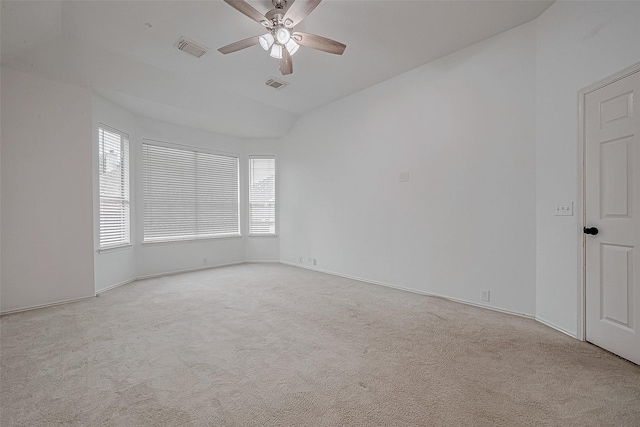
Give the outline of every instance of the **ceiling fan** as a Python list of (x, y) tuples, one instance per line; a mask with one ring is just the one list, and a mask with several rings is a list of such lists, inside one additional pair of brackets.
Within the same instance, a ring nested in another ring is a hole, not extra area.
[[(266, 50), (270, 50), (270, 56), (279, 60), (279, 68), (282, 75), (292, 74), (293, 68), (291, 56), (296, 53), (300, 45), (308, 47), (329, 53), (340, 55), (344, 52), (346, 45), (324, 37), (306, 33), (294, 31), (294, 27), (302, 21), (309, 13), (315, 9), (322, 0), (276, 0), (272, 0), (274, 8), (263, 15), (244, 0), (223, 0), (240, 12), (264, 26), (269, 32), (265, 34), (241, 40), (218, 49), (221, 53), (226, 54), (234, 52), (259, 44)], [(290, 3), (288, 8), (286, 3)]]

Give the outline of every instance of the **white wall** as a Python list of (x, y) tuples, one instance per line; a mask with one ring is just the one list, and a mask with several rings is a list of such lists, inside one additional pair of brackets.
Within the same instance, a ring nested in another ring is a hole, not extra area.
[(1, 119), (2, 183), (2, 289), (2, 312), (87, 297), (94, 295), (92, 177), (91, 94), (88, 90), (3, 68), (1, 84), (2, 115)]
[(537, 129), (536, 170), (537, 194), (537, 257), (536, 318), (576, 336), (580, 328), (578, 320), (579, 286), (578, 270), (582, 261), (578, 259), (578, 246), (582, 225), (581, 208), (574, 217), (554, 217), (554, 207), (558, 202), (577, 201), (580, 184), (578, 173), (578, 92), (589, 85), (640, 61), (640, 2), (557, 2), (537, 19)]
[[(135, 208), (138, 213), (135, 218), (135, 242), (136, 276), (141, 277), (165, 273), (227, 264), (245, 262), (245, 239), (241, 237), (200, 240), (195, 241), (143, 244), (143, 197), (136, 197)], [(247, 163), (242, 140), (227, 136), (166, 123), (150, 119), (139, 117), (137, 121), (137, 139), (130, 144), (135, 160), (132, 168), (136, 194), (142, 195), (142, 140), (147, 139), (202, 148), (240, 155), (240, 177), (241, 201), (245, 197)], [(241, 226), (244, 234), (245, 222)], [(202, 260), (207, 257), (207, 264)]]
[[(98, 127), (100, 123), (116, 129), (129, 135), (130, 142), (137, 140), (136, 127), (136, 116), (115, 104), (99, 96), (94, 94), (93, 99), (92, 129), (93, 135), (93, 177), (94, 183), (93, 187), (94, 193), (93, 201), (94, 211), (94, 253), (95, 275), (95, 291), (99, 292), (111, 287), (131, 280), (136, 278), (136, 265), (133, 247), (135, 232), (135, 224), (133, 220), (131, 225), (132, 239), (132, 246), (99, 252), (99, 208), (98, 143)], [(131, 179), (130, 200), (136, 200), (135, 188)], [(136, 205), (131, 203), (131, 217), (135, 219), (136, 211)], [(133, 165), (136, 159), (130, 149), (130, 164)]]
[[(298, 264), (301, 256), (305, 266), (531, 315), (535, 314), (535, 72), (536, 26), (531, 22), (303, 116), (283, 142), (280, 152), (281, 261)], [(480, 289), (491, 290), (491, 303), (480, 303)], [(399, 173), (409, 171), (410, 182), (399, 183)]]

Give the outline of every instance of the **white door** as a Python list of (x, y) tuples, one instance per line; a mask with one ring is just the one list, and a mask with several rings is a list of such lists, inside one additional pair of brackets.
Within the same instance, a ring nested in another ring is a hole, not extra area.
[(586, 340), (640, 365), (640, 104), (640, 70), (620, 80), (616, 81), (585, 96), (585, 182), (586, 328)]

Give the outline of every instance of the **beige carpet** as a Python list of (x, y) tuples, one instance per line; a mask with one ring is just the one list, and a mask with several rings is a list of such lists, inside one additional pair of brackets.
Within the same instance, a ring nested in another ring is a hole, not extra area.
[(248, 264), (135, 282), (86, 301), (1, 317), (1, 426), (524, 426), (640, 426), (640, 368), (591, 345), (573, 339), (533, 321), (446, 301), (281, 265)]

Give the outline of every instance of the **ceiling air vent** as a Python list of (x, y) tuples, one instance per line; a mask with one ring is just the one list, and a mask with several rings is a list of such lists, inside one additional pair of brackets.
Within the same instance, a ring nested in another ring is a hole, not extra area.
[(270, 77), (265, 83), (266, 85), (276, 89), (278, 90), (284, 88), (287, 84), (286, 82), (279, 80), (274, 77)]
[(199, 58), (205, 54), (208, 50), (206, 47), (202, 46), (191, 40), (184, 37), (181, 37), (174, 46), (180, 50), (184, 51), (184, 52), (196, 57)]

